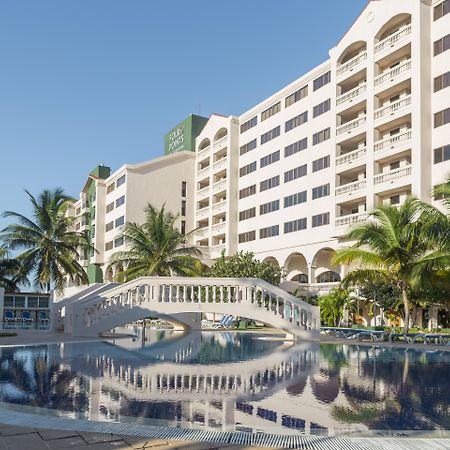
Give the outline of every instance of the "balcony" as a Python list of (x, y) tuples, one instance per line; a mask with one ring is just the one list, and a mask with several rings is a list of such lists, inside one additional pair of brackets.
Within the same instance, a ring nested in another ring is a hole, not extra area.
[(208, 157), (211, 149), (211, 146), (207, 146), (206, 148), (202, 149), (203, 150), (197, 152), (197, 158), (200, 160), (204, 158)]
[(363, 180), (359, 180), (340, 186), (335, 189), (335, 196), (347, 194), (351, 195), (353, 193), (357, 191), (360, 191), (366, 188), (366, 181), (365, 179)]
[(199, 170), (198, 169), (197, 175), (197, 179), (201, 180), (202, 179), (206, 177), (210, 172), (210, 166), (207, 166), (203, 168)]
[(337, 77), (341, 77), (341, 76), (350, 72), (354, 72), (357, 67), (367, 60), (367, 51), (364, 51), (351, 59), (337, 68)]
[(360, 212), (362, 213), (357, 213), (344, 216), (343, 216), (336, 218), (335, 225), (336, 227), (349, 226), (350, 226), (354, 224), (363, 222), (367, 220), (368, 216), (369, 215), (365, 212)]
[(215, 162), (214, 162), (213, 166), (214, 170), (219, 170), (225, 168), (227, 164), (227, 158), (223, 158), (219, 160)]
[(211, 207), (207, 206), (197, 210), (196, 215), (197, 218), (199, 218), (207, 216), (209, 214), (210, 208)]
[(412, 130), (407, 130), (406, 132), (400, 133), (374, 143), (374, 150), (375, 152), (389, 149), (393, 149), (402, 146), (411, 141), (412, 134)]
[(366, 116), (361, 116), (363, 117), (357, 117), (357, 118), (337, 127), (336, 132), (337, 136), (339, 136), (343, 134), (350, 134), (357, 129), (365, 125), (366, 121)]
[(212, 209), (214, 214), (218, 214), (216, 213), (221, 212), (225, 211), (226, 207), (226, 200), (224, 200), (214, 204), (213, 205)]
[(214, 151), (218, 150), (220, 148), (224, 147), (227, 142), (228, 138), (228, 135), (227, 135), (214, 142), (213, 147), (214, 147)]
[(387, 50), (391, 50), (398, 46), (401, 43), (407, 39), (407, 37), (411, 35), (411, 28), (412, 30), (411, 23), (402, 27), (396, 32), (390, 36), (384, 39), (375, 45), (374, 52), (376, 55), (382, 52)]
[(400, 112), (412, 104), (412, 97), (410, 94), (409, 96), (394, 102), (375, 110), (374, 113), (374, 120), (380, 119), (388, 116), (392, 116)]
[(400, 168), (384, 173), (376, 175), (375, 175), (374, 179), (374, 183), (375, 185), (387, 182), (391, 182), (395, 180), (403, 178), (410, 175), (412, 171), (412, 166), (410, 165), (405, 167)]
[(195, 236), (197, 239), (201, 239), (207, 237), (209, 234), (209, 228), (207, 227), (205, 228), (199, 229), (195, 231)]
[(223, 179), (213, 184), (213, 192), (216, 193), (220, 191), (225, 189), (227, 184), (227, 180), (225, 179)]
[(365, 157), (367, 152), (367, 148), (362, 148), (350, 152), (340, 156), (336, 158), (336, 166), (338, 166), (352, 163)]
[(363, 84), (358, 86), (337, 97), (336, 102), (336, 104), (338, 107), (348, 103), (352, 103), (364, 93), (366, 92), (367, 88), (367, 84), (365, 83)]
[(208, 196), (209, 194), (210, 187), (208, 186), (207, 186), (203, 188), (198, 190), (197, 193), (197, 197), (202, 198)]
[(225, 233), (226, 222), (220, 222), (213, 225), (212, 224), (212, 228), (213, 234), (221, 234)]
[(391, 85), (399, 79), (405, 74), (411, 70), (411, 59), (408, 59), (400, 64), (400, 65), (381, 74), (374, 79), (374, 86), (379, 87), (389, 83)]
[(211, 257), (216, 257), (220, 255), (223, 250), (226, 250), (226, 244), (225, 243), (213, 245), (210, 247), (211, 253)]

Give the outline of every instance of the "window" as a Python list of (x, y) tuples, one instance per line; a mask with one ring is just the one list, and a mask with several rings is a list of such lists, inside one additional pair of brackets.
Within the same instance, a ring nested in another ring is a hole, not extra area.
[(115, 203), (115, 206), (118, 207), (124, 204), (125, 202), (125, 196), (122, 196), (118, 198)]
[(15, 301), (15, 307), (24, 308), (25, 306), (25, 297), (20, 296), (16, 296), (14, 297)]
[(257, 142), (256, 138), (251, 141), (245, 144), (240, 147), (240, 156), (241, 156), (252, 150), (256, 148), (257, 144)]
[(390, 197), (390, 204), (392, 205), (401, 203), (400, 202), (400, 197), (399, 195), (395, 195)]
[(280, 135), (280, 126), (277, 127), (261, 135), (260, 139), (261, 141), (261, 145), (264, 144), (277, 137)]
[(256, 231), (254, 230), (252, 231), (246, 232), (239, 234), (239, 239), (238, 237), (239, 243), (243, 243), (251, 241), (254, 241), (256, 238)]
[(108, 223), (105, 226), (105, 232), (111, 231), (112, 230), (114, 226), (114, 222), (112, 221)]
[(449, 71), (435, 78), (434, 79), (434, 92), (437, 92), (449, 86), (450, 86), (450, 71)]
[(312, 198), (313, 200), (316, 199), (330, 195), (330, 184), (328, 183), (323, 185), (315, 187), (312, 190)]
[(252, 185), (252, 186), (247, 187), (240, 190), (239, 193), (239, 199), (243, 199), (255, 194), (256, 192), (256, 185)]
[(435, 128), (439, 127), (448, 123), (450, 123), (450, 108), (448, 108), (444, 110), (434, 114), (434, 126)]
[(242, 124), (241, 124), (240, 128), (240, 132), (241, 134), (248, 130), (248, 129), (252, 128), (257, 125), (257, 116), (255, 116)]
[(186, 181), (182, 181), (181, 191), (181, 195), (184, 199), (187, 195), (187, 183)]
[(329, 212), (325, 213), (324, 213), (312, 216), (312, 227), (315, 227), (327, 225), (330, 223), (330, 216)]
[(124, 238), (121, 236), (117, 238), (114, 241), (114, 247), (118, 247), (123, 245), (124, 241)]
[(186, 234), (186, 221), (182, 220), (181, 222), (180, 229), (181, 234), (184, 235)]
[(330, 99), (328, 99), (323, 102), (313, 107), (313, 116), (314, 118), (330, 110), (331, 103)]
[(28, 297), (27, 300), (27, 307), (30, 308), (37, 308), (38, 306), (38, 297)]
[(281, 102), (277, 102), (276, 104), (272, 105), (272, 106), (261, 113), (261, 122), (265, 120), (279, 112), (281, 107)]
[(450, 144), (434, 149), (434, 164), (437, 164), (445, 161), (450, 160)]
[(297, 231), (306, 229), (307, 227), (307, 218), (303, 218), (284, 223), (284, 232), (285, 234)]
[(260, 205), (260, 215), (268, 214), (269, 213), (279, 210), (279, 204), (280, 204), (279, 200), (274, 200), (276, 201), (273, 201)]
[(436, 56), (450, 49), (450, 34), (434, 42), (434, 56)]
[(239, 221), (242, 221), (247, 220), (256, 216), (256, 209), (257, 208), (253, 207), (252, 208), (242, 211), (239, 212)]
[(323, 130), (322, 130), (314, 134), (313, 135), (313, 145), (316, 145), (329, 139), (330, 139), (330, 128), (328, 128)]
[(307, 122), (308, 120), (308, 111), (305, 111), (297, 116), (285, 122), (285, 132), (287, 132)]
[(113, 247), (113, 241), (110, 241), (106, 243), (105, 246), (105, 251), (108, 251), (112, 249)]
[(306, 138), (301, 139), (301, 140), (289, 145), (289, 146), (285, 147), (284, 152), (284, 157), (288, 157), (303, 150), (307, 148), (307, 138)]
[(397, 161), (390, 163), (390, 169), (391, 171), (397, 169), (401, 168), (400, 167), (400, 161)]
[(186, 200), (182, 200), (181, 203), (181, 216), (186, 216)]
[(280, 157), (280, 152), (279, 150), (275, 152), (264, 157), (260, 159), (260, 167), (262, 168), (275, 162), (279, 161)]
[(81, 211), (81, 208), (77, 208), (75, 213), (76, 215), (80, 215)]
[(14, 305), (14, 297), (12, 296), (5, 296), (4, 299), (4, 307), (13, 307)]
[(107, 194), (108, 194), (114, 191), (115, 187), (115, 184), (113, 183), (107, 186)]
[(319, 89), (330, 82), (331, 80), (331, 73), (332, 72), (328, 71), (313, 81), (313, 91), (315, 91)]
[(259, 238), (261, 239), (268, 238), (270, 237), (279, 235), (279, 225), (274, 225), (272, 226), (260, 229), (259, 232)]
[(290, 106), (308, 95), (308, 85), (306, 85), (296, 91), (285, 98), (285, 107), (286, 107)]
[(339, 274), (333, 271), (327, 271), (320, 274), (317, 278), (317, 282), (319, 283), (323, 283), (340, 282), (341, 278)]
[(434, 7), (434, 21), (436, 21), (450, 12), (450, 0), (444, 0), (443, 2), (439, 4)]
[(284, 208), (288, 207), (307, 202), (307, 192), (306, 190), (284, 197)]
[(298, 167), (284, 173), (284, 182), (286, 183), (307, 175), (307, 165), (305, 164), (303, 165)]
[[(445, 199), (450, 198), (450, 195), (445, 192), (440, 192), (433, 196), (434, 200), (443, 200), (445, 197)], [(442, 189), (443, 186), (446, 186), (442, 184), (440, 185), (435, 185), (434, 188), (435, 190)]]
[(271, 178), (260, 182), (260, 192), (273, 188), (279, 185), (280, 181), (280, 177), (279, 176), (275, 176)]
[(312, 166), (313, 168), (313, 172), (316, 172), (324, 169), (330, 167), (330, 156), (328, 155), (326, 156), (313, 161)]
[(111, 212), (114, 208), (114, 202), (112, 202), (106, 206), (106, 213), (107, 213)]
[(116, 187), (118, 187), (125, 183), (126, 179), (126, 175), (123, 175), (117, 179), (116, 183)]
[(115, 221), (115, 227), (118, 227), (124, 225), (124, 216), (122, 216), (118, 218)]
[(249, 174), (250, 173), (256, 171), (256, 161), (253, 161), (253, 162), (245, 166), (240, 168), (240, 172), (239, 173), (240, 177), (242, 177)]

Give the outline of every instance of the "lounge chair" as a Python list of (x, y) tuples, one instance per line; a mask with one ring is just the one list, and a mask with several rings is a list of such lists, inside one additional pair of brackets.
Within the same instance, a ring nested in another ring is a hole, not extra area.
[(235, 319), (234, 320), (234, 316), (228, 315), (224, 315), (220, 321), (218, 322), (214, 322), (207, 320), (202, 320), (201, 322), (202, 328), (217, 329), (224, 328), (226, 329), (230, 327)]
[(13, 311), (9, 310), (7, 310), (4, 315), (5, 317), (5, 322), (9, 323), (11, 322), (15, 322), (15, 317)]
[(31, 323), (32, 321), (31, 315), (29, 311), (22, 311), (22, 316), (21, 318), (23, 323)]
[(46, 313), (47, 312), (41, 311), (39, 313), (39, 321), (43, 323), (48, 323), (49, 320)]

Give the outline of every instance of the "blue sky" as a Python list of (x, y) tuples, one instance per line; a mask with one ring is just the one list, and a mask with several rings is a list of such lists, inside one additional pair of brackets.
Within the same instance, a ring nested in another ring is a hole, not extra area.
[(163, 154), (163, 134), (190, 113), (209, 115), (213, 112), (238, 115), (281, 88), (327, 58), (329, 48), (333, 47), (365, 6), (366, 0), (339, 1), (331, 0), (230, 0), (226, 1), (198, 0), (0, 0), (0, 211), (12, 210), (28, 214), (30, 210), (24, 188), (36, 194), (45, 188), (63, 187), (69, 194), (77, 196), (89, 171), (101, 162), (115, 169), (127, 162), (132, 163), (147, 160)]

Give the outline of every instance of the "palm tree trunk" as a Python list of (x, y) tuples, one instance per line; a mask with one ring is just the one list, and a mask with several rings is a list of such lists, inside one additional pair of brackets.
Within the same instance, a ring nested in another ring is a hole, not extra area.
[(407, 292), (405, 288), (402, 288), (402, 295), (405, 313), (404, 322), (404, 330), (403, 328), (404, 333), (407, 333), (409, 328), (409, 321), (410, 317), (409, 306), (409, 301)]

